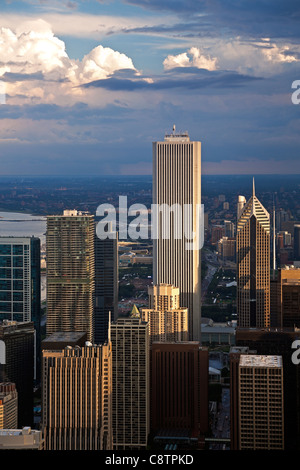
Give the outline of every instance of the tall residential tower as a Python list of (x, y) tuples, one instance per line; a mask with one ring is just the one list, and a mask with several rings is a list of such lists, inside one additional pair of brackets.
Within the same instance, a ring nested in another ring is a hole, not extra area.
[(94, 236), (94, 216), (75, 210), (65, 210), (62, 216), (55, 215), (47, 217), (47, 330), (46, 335), (60, 331), (67, 332), (87, 332), (88, 341), (94, 342), (94, 320), (93, 316), (94, 302), (94, 279), (95, 275)]
[(150, 433), (150, 380), (149, 355), (150, 351), (149, 338), (149, 324), (141, 320), (139, 316), (133, 313), (128, 317), (119, 317), (116, 322), (111, 324), (112, 362), (112, 416), (113, 442), (114, 450), (145, 450), (147, 446), (149, 431)]

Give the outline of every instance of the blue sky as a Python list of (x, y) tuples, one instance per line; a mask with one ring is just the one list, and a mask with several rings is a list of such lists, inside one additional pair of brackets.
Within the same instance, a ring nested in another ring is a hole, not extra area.
[(202, 140), (202, 172), (207, 174), (300, 173), (300, 106), (292, 102), (292, 83), (300, 78), (300, 6), (298, 1), (266, 0), (163, 0), (61, 0), (8, 0), (0, 3), (0, 91), (5, 92), (5, 104), (0, 100), (0, 170), (2, 174), (152, 174), (152, 141), (163, 139), (175, 123), (177, 129), (189, 132), (191, 140)]

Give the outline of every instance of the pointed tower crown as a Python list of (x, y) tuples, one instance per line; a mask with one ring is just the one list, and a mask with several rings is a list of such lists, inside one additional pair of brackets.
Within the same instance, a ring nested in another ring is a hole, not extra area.
[(270, 216), (269, 214), (262, 204), (255, 195), (255, 183), (253, 177), (253, 185), (252, 196), (245, 205), (239, 218), (237, 222), (237, 231), (239, 231), (247, 222), (253, 215), (268, 233), (270, 231)]
[(134, 304), (130, 313), (130, 316), (133, 317), (139, 317), (140, 315), (140, 313), (136, 305)]

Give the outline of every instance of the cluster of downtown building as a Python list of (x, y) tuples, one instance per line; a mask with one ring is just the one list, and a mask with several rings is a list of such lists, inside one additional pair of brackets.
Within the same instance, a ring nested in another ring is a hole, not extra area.
[[(31, 445), (35, 448), (50, 450), (128, 450), (153, 448), (164, 449), (205, 449), (209, 440), (209, 350), (201, 341), (201, 249), (186, 250), (186, 240), (174, 237), (171, 217), (169, 238), (158, 236), (153, 242), (153, 284), (149, 289), (149, 307), (138, 310), (135, 306), (125, 317), (118, 314), (118, 237), (101, 239), (96, 235), (96, 216), (75, 210), (65, 210), (62, 215), (47, 216), (47, 306), (46, 339), (41, 339), (39, 310), (40, 300), (39, 288), (40, 276), (39, 240), (35, 238), (0, 238), (0, 245), (0, 351), (1, 382), (0, 389), (0, 446), (14, 446), (14, 439), (18, 439), (19, 446)], [(291, 344), (299, 338), (300, 304), (300, 269), (292, 267), (273, 270), (271, 279), (271, 262), (270, 258), (271, 232), (270, 216), (257, 197), (253, 186), (253, 193), (248, 202), (239, 197), (235, 244), (237, 272), (237, 306), (238, 322), (235, 345), (230, 352), (230, 449), (300, 449), (299, 367), (291, 361)], [(191, 142), (187, 134), (172, 131), (163, 142), (153, 142), (153, 204), (201, 205), (201, 142)], [(32, 429), (33, 385), (41, 383), (42, 416), (38, 432)]]

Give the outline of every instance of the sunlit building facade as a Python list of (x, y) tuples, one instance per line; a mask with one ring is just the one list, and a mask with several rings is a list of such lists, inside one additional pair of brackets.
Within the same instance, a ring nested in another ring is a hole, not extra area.
[(266, 327), (270, 326), (270, 219), (269, 214), (255, 195), (254, 180), (253, 183), (253, 194), (243, 208), (237, 223), (236, 250), (237, 274), (237, 305), (238, 327)]
[(47, 216), (47, 315), (46, 332), (47, 336), (58, 331), (70, 332), (81, 331), (87, 332), (89, 342), (94, 342), (94, 297), (95, 279), (94, 234), (94, 216), (75, 210), (71, 211), (67, 210), (61, 215)]
[[(162, 284), (172, 284), (180, 289), (180, 305), (188, 309), (189, 315), (189, 340), (200, 340), (201, 332), (201, 242), (201, 221), (199, 216), (201, 204), (201, 141), (191, 141), (187, 133), (177, 133), (174, 126), (173, 133), (165, 135), (164, 142), (153, 142), (153, 203), (157, 209), (157, 213), (153, 218), (157, 230), (153, 242), (153, 281), (155, 285)], [(164, 205), (170, 210), (169, 216), (158, 210)], [(184, 212), (185, 205), (190, 208), (190, 212)], [(196, 236), (192, 241), (192, 231)], [(193, 248), (187, 248), (193, 242)]]

